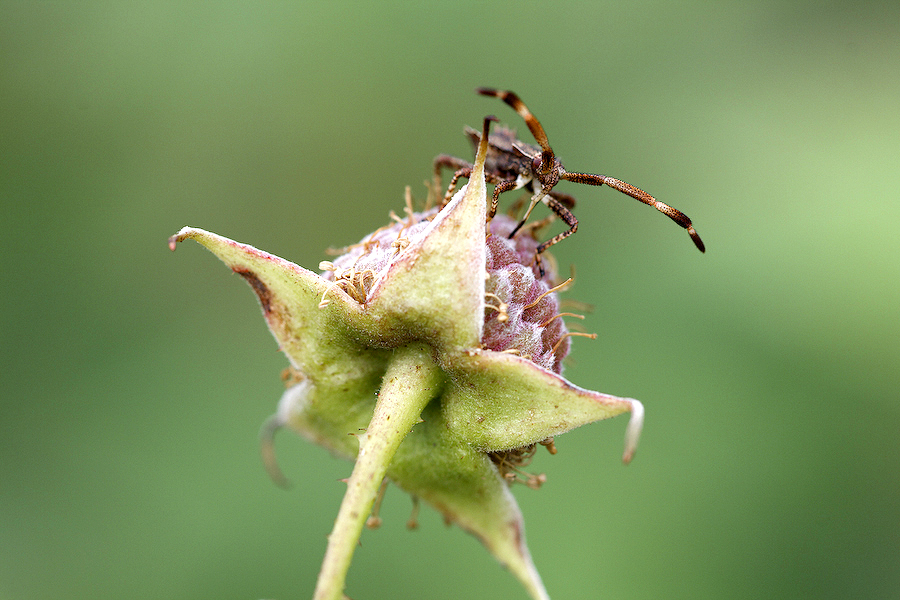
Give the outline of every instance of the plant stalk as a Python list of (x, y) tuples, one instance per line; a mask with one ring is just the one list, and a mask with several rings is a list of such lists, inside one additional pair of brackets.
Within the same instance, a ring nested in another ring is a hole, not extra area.
[(421, 344), (412, 344), (397, 349), (384, 377), (370, 424), (364, 433), (359, 434), (360, 448), (333, 530), (328, 539), (328, 544), (314, 594), (314, 600), (342, 600), (346, 575), (364, 526), (388, 467), (399, 445), (419, 420), (424, 407), (440, 392), (441, 371), (435, 364), (429, 348)]

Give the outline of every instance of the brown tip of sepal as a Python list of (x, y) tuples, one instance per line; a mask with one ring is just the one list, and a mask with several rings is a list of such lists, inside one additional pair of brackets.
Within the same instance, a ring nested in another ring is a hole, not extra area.
[(171, 251), (175, 251), (178, 243), (185, 240), (187, 236), (180, 232), (168, 238), (168, 246)]
[[(486, 153), (487, 146), (487, 142), (489, 138), (490, 122), (498, 122), (499, 120), (496, 116), (492, 115), (487, 115), (483, 120), (482, 134), (480, 142), (480, 146), (483, 146)], [(481, 147), (479, 147), (479, 155), (482, 151)]]
[(175, 251), (178, 243), (183, 241), (191, 236), (192, 231), (195, 231), (190, 227), (184, 227), (175, 234), (168, 238), (168, 246), (171, 251)]

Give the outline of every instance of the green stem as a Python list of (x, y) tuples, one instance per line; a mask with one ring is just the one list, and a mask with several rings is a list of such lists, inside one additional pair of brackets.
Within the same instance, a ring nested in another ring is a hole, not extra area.
[(440, 382), (440, 370), (434, 363), (430, 350), (424, 345), (414, 344), (397, 349), (384, 377), (372, 419), (365, 433), (360, 436), (360, 450), (328, 544), (314, 595), (314, 600), (341, 600), (347, 572), (363, 528), (388, 467), (399, 445), (417, 422), (427, 403), (437, 395)]

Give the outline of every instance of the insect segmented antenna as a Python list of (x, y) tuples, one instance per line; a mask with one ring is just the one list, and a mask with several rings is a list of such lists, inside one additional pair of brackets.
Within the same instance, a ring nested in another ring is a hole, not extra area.
[(476, 90), (481, 95), (496, 97), (502, 100), (516, 111), (523, 119), (535, 139), (541, 147), (542, 151), (542, 163), (546, 163), (548, 167), (552, 166), (554, 154), (542, 125), (519, 97), (514, 93), (510, 91), (498, 90), (490, 88), (481, 87)]
[(667, 216), (687, 231), (695, 245), (701, 252), (705, 252), (705, 245), (693, 226), (691, 220), (682, 212), (658, 200), (643, 190), (620, 180), (610, 177), (585, 173), (573, 173), (567, 172), (559, 176), (566, 180), (595, 186), (606, 185), (656, 209)]

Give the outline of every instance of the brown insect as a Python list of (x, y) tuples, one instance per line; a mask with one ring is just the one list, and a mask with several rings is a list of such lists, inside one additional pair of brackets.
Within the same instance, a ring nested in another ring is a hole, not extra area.
[[(478, 94), (499, 98), (515, 110), (523, 119), (540, 147), (524, 143), (517, 139), (514, 131), (498, 126), (489, 137), (485, 171), (486, 180), (495, 185), (488, 219), (496, 214), (500, 193), (525, 187), (532, 195), (530, 204), (523, 218), (509, 237), (513, 237), (525, 223), (537, 202), (543, 202), (570, 228), (540, 244), (536, 252), (536, 259), (540, 265), (539, 255), (548, 248), (576, 232), (578, 221), (570, 210), (575, 205), (575, 199), (571, 196), (553, 191), (554, 186), (561, 180), (597, 186), (606, 185), (655, 208), (686, 229), (699, 250), (704, 253), (705, 246), (686, 215), (638, 188), (620, 180), (608, 176), (567, 171), (553, 151), (541, 124), (514, 92), (478, 87)], [(449, 201), (459, 179), (471, 175), (473, 164), (449, 155), (439, 155), (434, 160), (435, 181), (439, 183), (442, 168), (453, 168), (455, 171), (443, 202)], [(465, 132), (477, 149), (482, 133), (467, 127)]]

